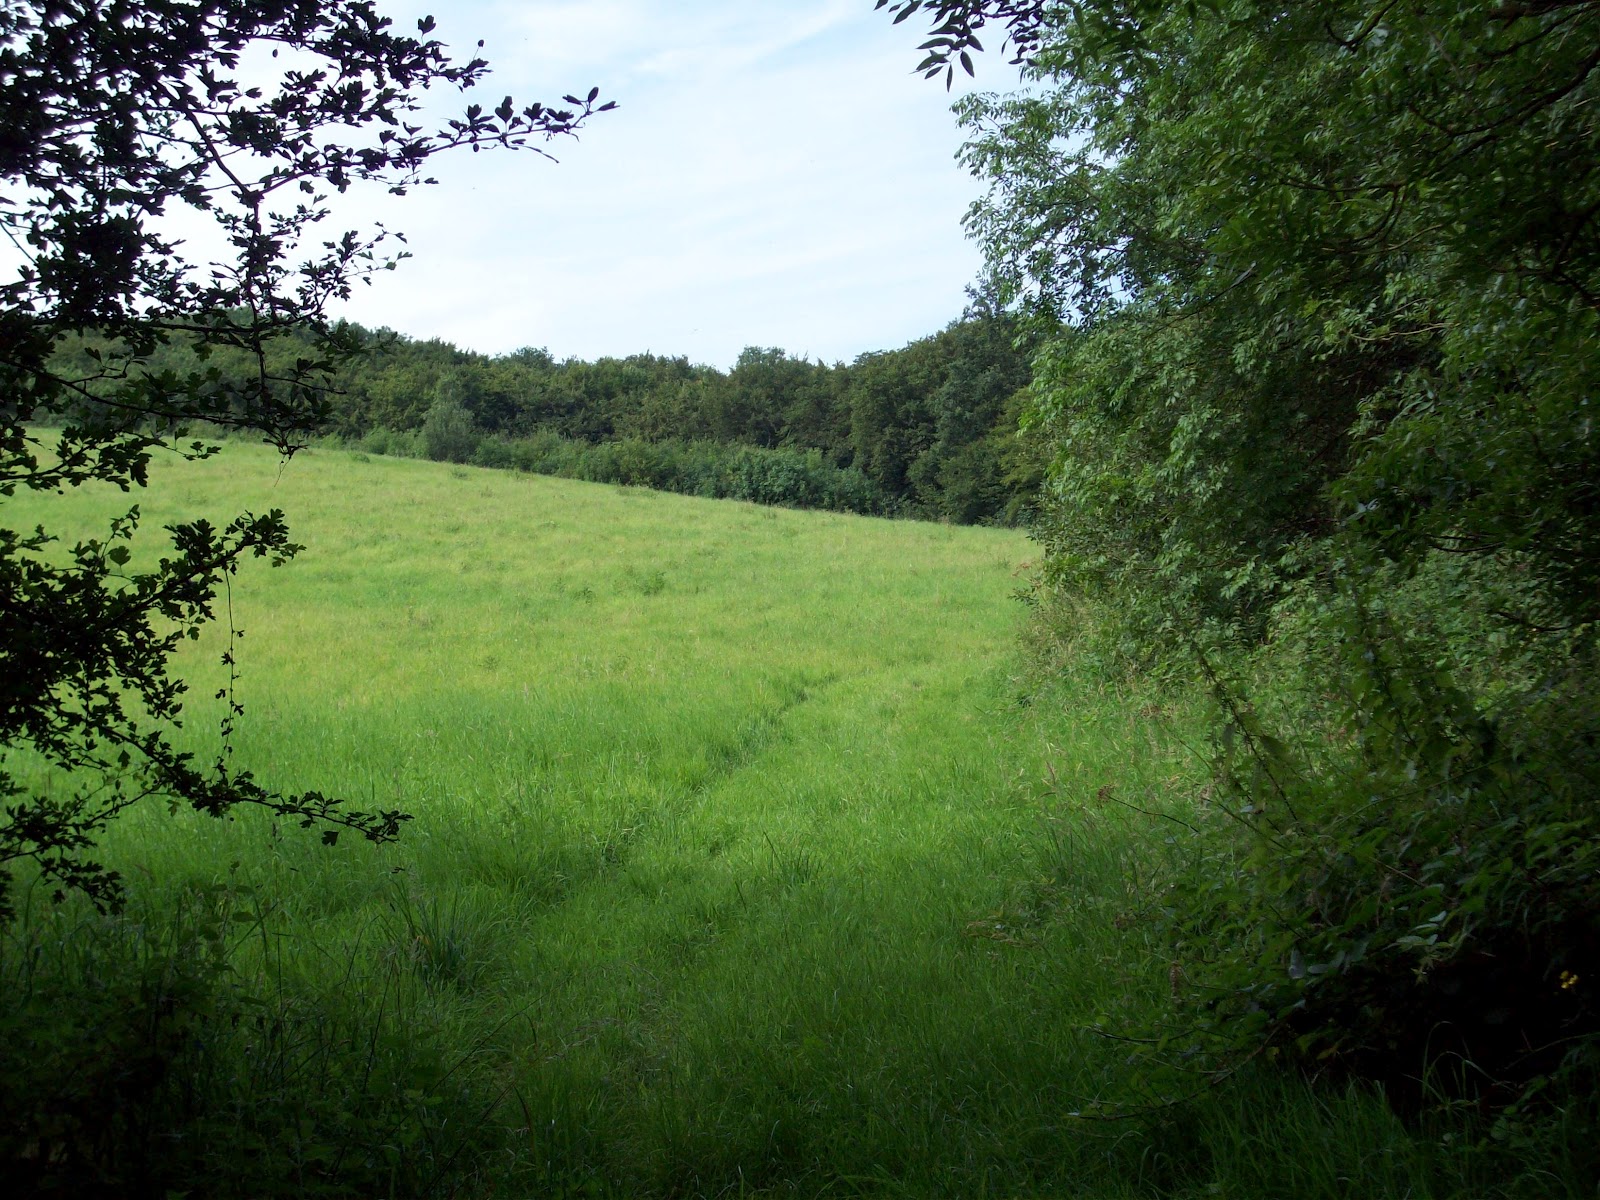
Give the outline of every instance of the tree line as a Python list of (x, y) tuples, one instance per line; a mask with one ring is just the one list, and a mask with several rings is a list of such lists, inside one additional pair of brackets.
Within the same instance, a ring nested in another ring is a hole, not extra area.
[[(360, 353), (342, 359), (325, 381), (330, 414), (322, 432), (364, 450), (783, 504), (974, 523), (1020, 523), (1029, 516), (1041, 469), (1040, 455), (1016, 430), (1031, 372), (1027, 347), (1013, 318), (992, 311), (977, 313), (900, 349), (863, 354), (848, 364), (811, 361), (776, 348), (747, 347), (728, 371), (663, 354), (557, 360), (540, 348), (491, 357), (441, 341), (351, 326), (344, 331)], [(219, 391), (245, 387), (259, 366), (249, 351), (210, 347), (203, 366)], [(178, 375), (201, 367), (193, 348), (176, 339), (153, 351), (140, 370)], [(69, 344), (58, 356), (61, 372), (87, 375), (111, 350), (92, 334)], [(310, 333), (283, 338), (265, 354), (269, 373), (283, 373), (310, 354)]]

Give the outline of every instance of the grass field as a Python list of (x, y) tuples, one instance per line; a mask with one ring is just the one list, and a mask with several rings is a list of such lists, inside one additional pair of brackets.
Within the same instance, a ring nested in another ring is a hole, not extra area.
[[(1090, 1099), (1138, 1096), (1119, 1045), (1091, 1027), (1166, 1003), (1167, 966), (1138, 923), (1148, 842), (1100, 792), (1136, 797), (1193, 768), (1176, 732), (1132, 702), (1078, 680), (1040, 688), (1019, 678), (1016, 590), (1032, 549), (1019, 533), (792, 511), (322, 450), (283, 466), (265, 451), (233, 445), (210, 463), (159, 465), (143, 505), (146, 531), (176, 518), (283, 507), (307, 552), (283, 570), (249, 569), (233, 583), (233, 619), (244, 631), (236, 761), (278, 788), (313, 787), (416, 816), (397, 846), (337, 845), (247, 815), (224, 824), (154, 806), (122, 821), (104, 851), (133, 887), (128, 922), (35, 902), (0, 959), (11, 991), (71, 977), (74, 996), (120, 961), (168, 981), (173, 949), (227, 958), (225, 1003), (201, 1040), (196, 1129), (187, 1153), (222, 1194), (267, 1195), (329, 1179), (327, 1194), (711, 1196), (1317, 1196), (1474, 1194), (1473, 1166), (1402, 1130), (1373, 1099), (1260, 1074), (1192, 1105), (1109, 1124), (1074, 1117)], [(184, 739), (200, 755), (215, 754), (222, 631), (214, 630), (182, 660), (195, 692)], [(9, 514), (15, 524), (89, 522), (128, 503), (121, 495), (77, 494)]]

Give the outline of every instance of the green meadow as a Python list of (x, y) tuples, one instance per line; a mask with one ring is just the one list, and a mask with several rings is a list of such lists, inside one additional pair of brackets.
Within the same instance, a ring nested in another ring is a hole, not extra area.
[[(1471, 1157), (1447, 1156), (1365, 1094), (1249, 1071), (1197, 1101), (1099, 1120), (1092, 1103), (1150, 1104), (1111, 1030), (1170, 1004), (1169, 962), (1143, 930), (1163, 843), (1130, 809), (1198, 772), (1183, 718), (1070, 673), (1042, 683), (1021, 649), (1021, 588), (1035, 550), (1021, 533), (781, 509), (318, 449), (285, 464), (264, 450), (232, 444), (210, 462), (157, 464), (147, 493), (77, 492), (16, 516), (88, 532), (136, 499), (149, 552), (164, 521), (282, 507), (306, 552), (285, 568), (247, 567), (230, 587), (244, 716), (227, 752), (271, 787), (318, 790), (414, 815), (398, 844), (337, 843), (245, 813), (226, 823), (148, 803), (119, 822), (102, 855), (130, 884), (128, 913), (114, 920), (34, 894), (0, 952), (9, 1033), (48, 1012), (63, 1033), (36, 1055), (40, 1077), (95, 1076), (108, 1055), (160, 1057), (170, 1124), (146, 1131), (172, 1162), (131, 1166), (199, 1195), (802, 1196), (1405, 1196), (1484, 1194)], [(219, 754), (226, 616), (180, 658), (192, 691), (182, 738), (202, 759)]]

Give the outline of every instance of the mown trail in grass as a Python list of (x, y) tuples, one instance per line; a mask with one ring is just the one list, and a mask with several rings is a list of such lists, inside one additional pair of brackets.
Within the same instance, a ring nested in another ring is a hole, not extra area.
[[(317, 452), (290, 463), (233, 445), (211, 463), (159, 466), (143, 504), (148, 529), (174, 518), (282, 506), (308, 552), (284, 570), (248, 569), (232, 586), (233, 619), (245, 630), (237, 694), (247, 708), (234, 759), (278, 788), (315, 788), (416, 815), (398, 846), (323, 846), (250, 815), (226, 824), (151, 809), (122, 822), (106, 856), (136, 884), (135, 909), (153, 913), (194, 883), (247, 888), (271, 918), (237, 953), (281, 987), (392, 1020), (399, 977), (405, 1022), (481, 1094), (501, 1148), (476, 1166), (483, 1191), (637, 1195), (820, 1194), (1180, 1194), (1213, 1181), (1218, 1136), (1238, 1150), (1229, 1177), (1335, 1196), (1357, 1171), (1391, 1182), (1410, 1170), (1400, 1133), (1352, 1100), (1389, 1155), (1374, 1161), (1313, 1098), (1265, 1100), (1242, 1116), (1194, 1113), (1130, 1133), (1073, 1120), (1086, 1100), (1124, 1090), (1117, 1046), (1085, 1030), (1104, 1015), (1159, 1007), (1168, 984), (1162, 958), (1140, 933), (1139, 853), (1099, 788), (1136, 796), (1187, 766), (1160, 726), (1089, 687), (1049, 693), (1030, 706), (1015, 679), (1018, 576), (1032, 550), (1021, 534), (779, 510), (463, 468)], [(199, 755), (214, 755), (222, 634), (214, 630), (183, 659), (195, 693), (186, 738)], [(1333, 1140), (1322, 1164), (1238, 1148), (1254, 1120), (1289, 1113)], [(78, 495), (50, 502), (50, 520), (114, 510), (121, 497)]]

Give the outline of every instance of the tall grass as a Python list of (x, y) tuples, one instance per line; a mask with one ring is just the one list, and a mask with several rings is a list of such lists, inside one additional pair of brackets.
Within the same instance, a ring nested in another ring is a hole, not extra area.
[[(127, 977), (154, 1017), (160, 1082), (128, 1105), (166, 1105), (169, 1161), (135, 1167), (78, 1149), (121, 1186), (209, 1195), (346, 1194), (705, 1196), (1305, 1196), (1486, 1194), (1497, 1171), (1399, 1127), (1377, 1099), (1260, 1074), (1202, 1102), (1115, 1123), (1084, 1118), (1094, 1102), (1142, 1099), (1117, 1043), (1097, 1031), (1169, 1001), (1168, 963), (1141, 925), (1161, 849), (1119, 800), (1153, 802), (1194, 767), (1172, 722), (1082, 678), (1042, 687), (1017, 679), (1015, 591), (1029, 548), (1016, 533), (780, 510), (474, 469), (319, 451), (291, 464), (233, 445), (213, 462), (159, 468), (144, 504), (148, 527), (180, 516), (282, 506), (309, 550), (286, 570), (246, 572), (233, 584), (232, 618), (245, 631), (236, 760), (276, 786), (317, 788), (416, 814), (398, 846), (322, 845), (248, 813), (223, 823), (152, 807), (117, 826), (105, 855), (133, 883), (129, 916), (110, 923), (41, 901), (0, 947), (6, 1021), (83, 1036), (121, 1001), (89, 980)], [(51, 1127), (7, 1151), (39, 1191), (72, 1192), (51, 1170), (84, 1132), (66, 1095)], [(215, 752), (221, 630), (188, 651), (190, 745)], [(75, 1069), (17, 1041), (1, 1072), (22, 1107)], [(36, 519), (93, 522), (122, 498), (84, 493), (52, 500)], [(186, 991), (161, 982), (188, 963)]]

